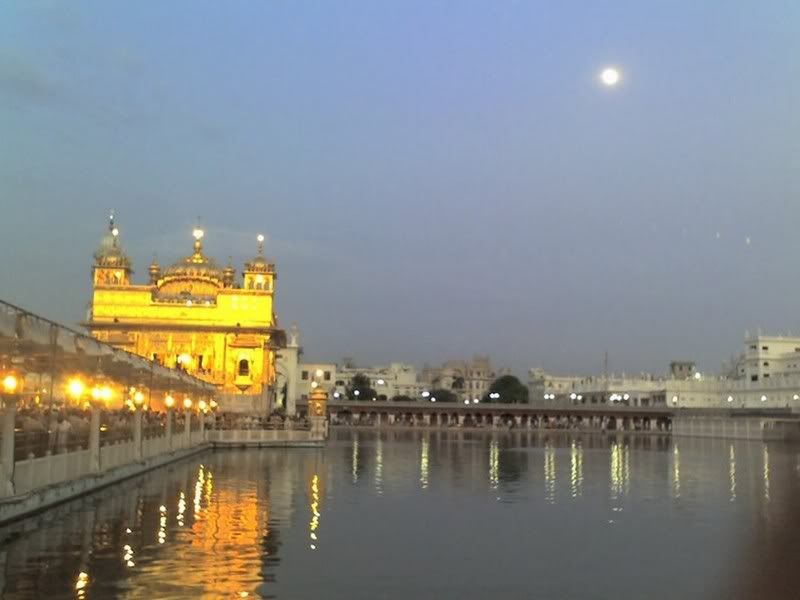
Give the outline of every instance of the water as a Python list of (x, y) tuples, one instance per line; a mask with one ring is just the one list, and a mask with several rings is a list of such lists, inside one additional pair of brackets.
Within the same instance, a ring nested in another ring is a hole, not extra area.
[(489, 434), (452, 431), (336, 431), (326, 449), (211, 451), (0, 530), (3, 598), (389, 598), (616, 598), (795, 598), (800, 541), (798, 447), (747, 442), (651, 437), (523, 433)]

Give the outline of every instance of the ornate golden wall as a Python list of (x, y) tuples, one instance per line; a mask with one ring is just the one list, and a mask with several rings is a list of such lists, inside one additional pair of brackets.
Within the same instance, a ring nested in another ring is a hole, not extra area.
[(182, 368), (194, 375), (217, 385), (223, 394), (262, 395), (275, 380), (275, 350), (283, 340), (282, 332), (276, 328), (273, 302), (275, 267), (263, 257), (262, 239), (259, 235), (259, 254), (244, 265), (242, 286), (237, 285), (235, 272), (232, 266), (221, 269), (202, 253), (202, 230), (195, 230), (194, 254), (178, 261), (163, 273), (155, 261), (150, 267), (150, 285), (130, 283), (131, 264), (118, 245), (118, 232), (112, 221), (107, 237), (95, 255), (91, 313), (86, 325), (96, 338), (171, 367)]

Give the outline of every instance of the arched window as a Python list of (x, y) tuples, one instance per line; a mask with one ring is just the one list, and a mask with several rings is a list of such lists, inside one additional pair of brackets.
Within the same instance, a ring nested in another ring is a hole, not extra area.
[(249, 376), (249, 363), (247, 359), (240, 359), (238, 366), (238, 376)]

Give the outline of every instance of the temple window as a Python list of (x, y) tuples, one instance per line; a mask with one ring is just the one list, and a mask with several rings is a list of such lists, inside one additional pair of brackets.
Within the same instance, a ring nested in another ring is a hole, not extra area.
[(239, 361), (238, 368), (238, 376), (249, 376), (249, 363), (247, 359), (243, 359)]

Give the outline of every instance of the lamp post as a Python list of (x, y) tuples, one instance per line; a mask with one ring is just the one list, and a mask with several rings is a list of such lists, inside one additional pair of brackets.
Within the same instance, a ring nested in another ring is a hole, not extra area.
[(100, 411), (102, 406), (107, 404), (113, 398), (113, 392), (111, 388), (104, 380), (103, 374), (98, 374), (94, 385), (91, 390), (91, 415), (89, 437), (90, 463), (90, 470), (97, 473), (100, 469)]
[(171, 393), (167, 393), (164, 399), (165, 409), (166, 407), (165, 429), (165, 433), (167, 440), (167, 446), (170, 451), (173, 447), (172, 435), (173, 425), (173, 409), (175, 404), (175, 400)]
[(14, 456), (15, 434), (14, 430), (16, 410), (16, 404), (20, 386), (20, 375), (12, 370), (4, 370), (2, 377), (3, 418), (2, 423), (2, 444), (0, 451), (2, 470), (2, 494), (7, 496), (14, 495)]
[(185, 448), (190, 446), (191, 429), (190, 431), (191, 423), (192, 410), (193, 403), (190, 397), (186, 397), (183, 402), (184, 408), (184, 420), (185, 418), (184, 427), (184, 437), (185, 439), (184, 444)]

